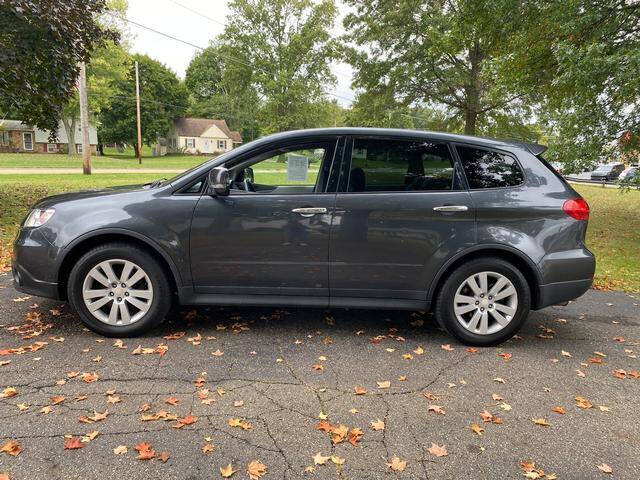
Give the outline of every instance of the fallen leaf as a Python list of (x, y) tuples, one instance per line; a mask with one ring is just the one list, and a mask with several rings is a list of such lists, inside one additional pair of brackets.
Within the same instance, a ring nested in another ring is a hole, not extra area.
[(218, 349), (217, 350), (211, 353), (211, 355), (218, 357), (225, 355), (223, 354), (225, 353)]
[(390, 381), (377, 381), (377, 387), (380, 389), (386, 389), (390, 387), (391, 383)]
[(376, 421), (372, 421), (371, 424), (372, 429), (375, 431), (377, 431), (384, 430), (385, 426), (385, 422), (381, 420), (377, 419)]
[(0, 448), (0, 453), (4, 452), (8, 454), (8, 455), (15, 456), (19, 455), (22, 451), (22, 448), (17, 442), (10, 440)]
[(550, 424), (543, 418), (533, 418), (532, 421), (535, 424), (543, 426), (550, 426)]
[(386, 465), (395, 471), (404, 471), (406, 467), (407, 463), (407, 461), (401, 461), (399, 457), (395, 456), (391, 457), (391, 461), (386, 463)]
[(474, 424), (471, 425), (471, 429), (473, 433), (475, 433), (480, 436), (484, 433), (485, 429), (480, 426), (474, 423)]
[(42, 414), (48, 414), (52, 412), (53, 410), (50, 406), (46, 406), (42, 408), (38, 411)]
[(84, 447), (84, 445), (82, 442), (80, 437), (76, 438), (72, 437), (65, 438), (64, 449), (79, 449)]
[(156, 457), (157, 460), (162, 462), (165, 463), (167, 462), (170, 457), (168, 451), (164, 451)]
[(337, 455), (333, 455), (330, 457), (332, 462), (337, 465), (343, 465), (347, 459), (339, 457)]
[(355, 386), (354, 389), (355, 395), (362, 395), (366, 393), (368, 393), (367, 392), (366, 388), (359, 386)]
[(593, 407), (593, 405), (585, 398), (580, 396), (576, 396), (575, 399), (577, 408), (588, 409)]
[(433, 411), (433, 412), (438, 414), (445, 415), (446, 412), (445, 411), (441, 406), (437, 405), (429, 405), (428, 407), (428, 411)]
[(210, 443), (205, 443), (201, 448), (202, 452), (205, 454), (212, 452), (214, 450), (214, 446)]
[(121, 445), (114, 448), (113, 451), (115, 455), (119, 455), (126, 454), (128, 450), (127, 446), (123, 445)]
[(155, 457), (155, 451), (151, 448), (151, 444), (146, 442), (142, 442), (134, 446), (134, 448), (138, 453), (137, 459), (142, 460), (150, 460)]
[(323, 465), (331, 458), (328, 456), (323, 456), (319, 451), (314, 457), (313, 455), (314, 464), (317, 465)]
[(573, 357), (572, 356), (569, 352), (562, 350), (561, 352), (562, 356), (569, 358)]
[(455, 349), (449, 344), (444, 344), (446, 345), (441, 345), (441, 349), (447, 351), (452, 351)]
[(238, 427), (243, 429), (244, 430), (248, 430), (252, 429), (252, 425), (244, 420), (240, 418), (232, 418), (228, 420), (228, 425), (231, 427)]
[(425, 351), (422, 346), (418, 346), (413, 352), (417, 355), (423, 355)]
[(98, 436), (99, 432), (97, 431), (93, 431), (81, 437), (82, 444), (83, 443), (88, 443), (95, 439)]
[(597, 467), (600, 471), (604, 473), (611, 474), (613, 471), (611, 467), (607, 464), (606, 463), (602, 463), (602, 464), (597, 466)]
[(445, 446), (444, 445), (440, 446), (434, 443), (432, 443), (431, 447), (430, 447), (426, 450), (433, 455), (440, 457), (446, 456), (449, 454), (448, 453)]
[(179, 399), (175, 397), (170, 397), (165, 399), (165, 403), (175, 406), (179, 403)]
[(9, 398), (13, 397), (17, 395), (17, 390), (13, 387), (6, 387), (0, 394), (0, 398)]
[(565, 408), (561, 406), (556, 406), (551, 409), (554, 413), (561, 414), (566, 414), (567, 412)]
[(267, 466), (258, 460), (252, 460), (248, 465), (247, 470), (250, 480), (259, 480), (266, 472)]

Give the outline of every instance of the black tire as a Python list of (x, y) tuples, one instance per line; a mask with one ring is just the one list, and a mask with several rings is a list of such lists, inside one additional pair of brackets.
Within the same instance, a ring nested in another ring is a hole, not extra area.
[[(108, 243), (94, 248), (87, 252), (77, 261), (70, 274), (67, 288), (68, 298), (71, 305), (86, 326), (93, 331), (102, 335), (110, 337), (134, 337), (150, 330), (159, 324), (164, 318), (171, 307), (172, 299), (171, 288), (165, 272), (160, 264), (147, 252), (135, 245), (126, 243)], [(82, 291), (84, 279), (92, 268), (104, 260), (119, 259), (128, 260), (140, 266), (148, 276), (151, 282), (153, 290), (153, 297), (150, 308), (140, 319), (129, 325), (110, 325), (101, 321), (94, 317), (85, 304)]]
[[(503, 342), (512, 337), (523, 325), (529, 314), (531, 302), (531, 292), (527, 281), (519, 269), (512, 264), (502, 259), (494, 257), (483, 257), (468, 262), (461, 265), (448, 275), (438, 293), (435, 306), (435, 315), (437, 320), (446, 331), (463, 343), (476, 346), (492, 346)], [(457, 290), (467, 278), (475, 273), (480, 273), (486, 271), (495, 272), (505, 276), (513, 285), (517, 293), (518, 303), (515, 314), (510, 322), (503, 329), (491, 334), (484, 335), (473, 333), (460, 324), (454, 312), (454, 297)]]

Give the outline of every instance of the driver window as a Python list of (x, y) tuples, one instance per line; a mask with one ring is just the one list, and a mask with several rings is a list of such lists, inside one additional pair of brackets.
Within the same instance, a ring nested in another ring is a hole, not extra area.
[(276, 150), (265, 153), (254, 159), (248, 164), (244, 164), (237, 169), (232, 188), (259, 193), (308, 193), (322, 191), (329, 173), (330, 166), (334, 151), (335, 142), (321, 142)]

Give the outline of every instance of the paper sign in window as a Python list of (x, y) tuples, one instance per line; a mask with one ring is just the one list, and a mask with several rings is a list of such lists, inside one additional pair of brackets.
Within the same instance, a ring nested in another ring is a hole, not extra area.
[(309, 161), (307, 157), (302, 155), (296, 154), (287, 154), (287, 177), (288, 181), (307, 181)]

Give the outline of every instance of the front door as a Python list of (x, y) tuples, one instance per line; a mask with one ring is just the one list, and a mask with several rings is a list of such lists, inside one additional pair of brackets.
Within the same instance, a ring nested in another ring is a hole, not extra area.
[(232, 182), (230, 195), (226, 197), (202, 196), (195, 209), (191, 233), (191, 260), (195, 293), (208, 294), (275, 295), (316, 297), (317, 305), (326, 305), (328, 301), (328, 254), (330, 229), (335, 200), (335, 187), (332, 193), (326, 192), (338, 143), (336, 137), (282, 146), (259, 153), (234, 165), (225, 165), (230, 171)]
[(471, 197), (463, 187), (462, 178), (447, 144), (423, 139), (387, 138), (369, 138), (352, 138), (348, 146), (342, 171), (331, 232), (330, 265), (331, 305), (353, 304), (353, 299), (346, 301), (344, 297), (351, 297), (426, 301), (426, 293), (433, 277), (443, 263), (452, 253), (474, 244), (475, 238), (475, 212)]
[(203, 153), (212, 153), (213, 151), (210, 139), (203, 139)]

